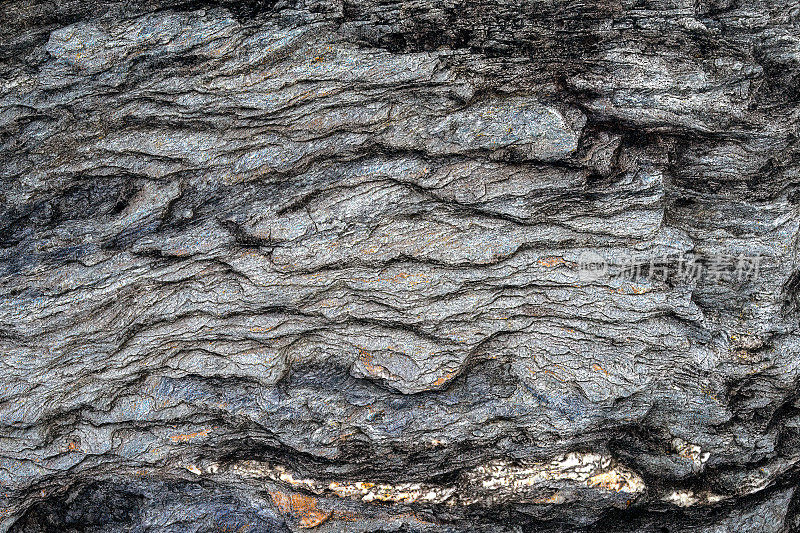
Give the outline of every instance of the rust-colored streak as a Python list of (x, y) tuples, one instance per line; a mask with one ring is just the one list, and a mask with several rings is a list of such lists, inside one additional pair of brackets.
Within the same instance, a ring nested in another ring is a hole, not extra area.
[(450, 371), (452, 372), (447, 372), (443, 375), (438, 378), (433, 382), (433, 386), (438, 387), (446, 383), (454, 377), (459, 371)]
[(185, 434), (174, 435), (169, 438), (174, 443), (183, 442), (187, 442), (195, 438), (204, 437), (208, 436), (210, 430), (206, 430)]

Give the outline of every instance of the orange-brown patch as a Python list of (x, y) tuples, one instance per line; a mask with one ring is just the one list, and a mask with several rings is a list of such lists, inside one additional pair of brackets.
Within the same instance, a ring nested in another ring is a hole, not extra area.
[(313, 497), (297, 493), (290, 494), (286, 494), (279, 491), (270, 491), (269, 493), (273, 502), (281, 513), (298, 522), (299, 527), (305, 529), (309, 529), (317, 527), (327, 521), (331, 516), (333, 512), (321, 510), (317, 506), (317, 499)]
[(564, 259), (560, 257), (547, 257), (537, 261), (538, 265), (546, 267), (552, 267), (566, 263)]

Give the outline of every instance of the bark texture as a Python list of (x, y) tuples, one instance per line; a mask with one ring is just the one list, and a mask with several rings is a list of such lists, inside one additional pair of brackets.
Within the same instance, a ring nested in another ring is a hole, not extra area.
[[(549, 532), (792, 532), (800, 530), (800, 360), (799, 143), (800, 4), (791, 0), (444, 0), (327, 0), (215, 2), (6, 0), (0, 11), (0, 530), (18, 532), (290, 531)], [(654, 277), (581, 279), (585, 254), (611, 261), (631, 253), (647, 258), (737, 256), (760, 257), (759, 271), (750, 276)]]

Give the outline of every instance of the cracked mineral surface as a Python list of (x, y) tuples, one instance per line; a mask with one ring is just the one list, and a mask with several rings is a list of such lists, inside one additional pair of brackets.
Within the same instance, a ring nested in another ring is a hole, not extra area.
[(58, 0), (5, 0), (0, 12), (0, 532), (295, 532), (791, 533), (800, 531), (800, 213), (800, 3), (794, 0), (277, 0)]

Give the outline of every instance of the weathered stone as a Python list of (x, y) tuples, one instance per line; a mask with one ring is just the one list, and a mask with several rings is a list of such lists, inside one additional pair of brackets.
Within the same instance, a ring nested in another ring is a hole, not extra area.
[[(0, 16), (0, 530), (5, 531), (662, 531), (758, 531), (784, 533), (800, 530), (797, 484), (800, 455), (800, 299), (798, 94), (798, 6), (782, 0), (598, 2), (397, 2), (393, 0), (269, 2), (11, 1)], [(694, 257), (701, 276), (684, 275)]]

